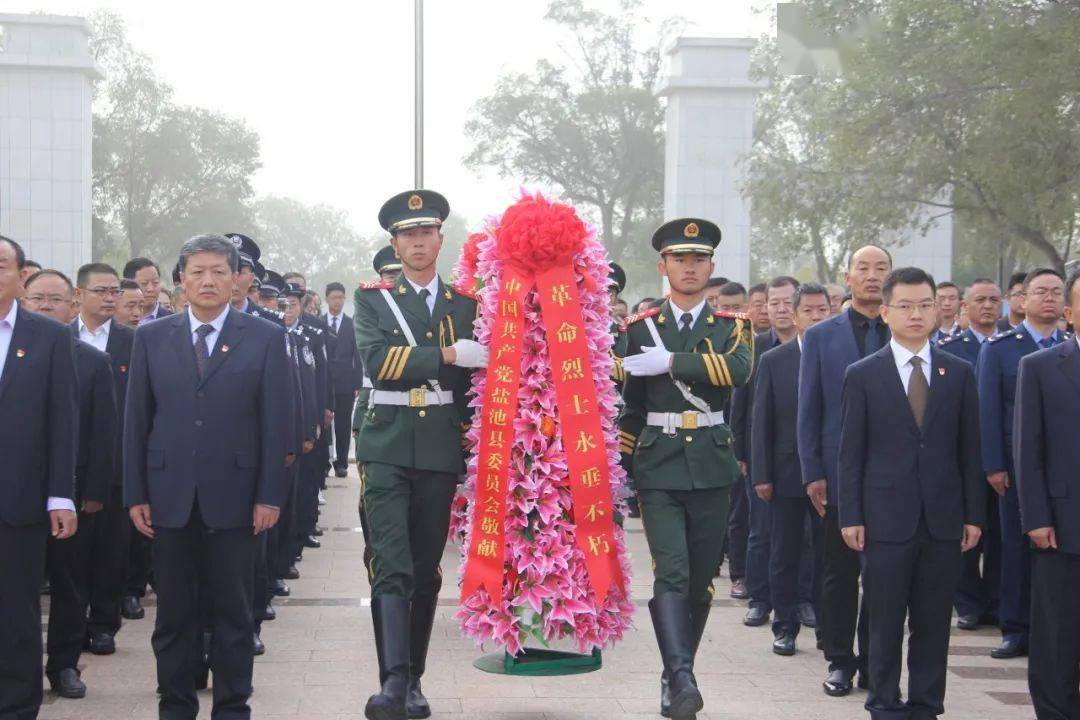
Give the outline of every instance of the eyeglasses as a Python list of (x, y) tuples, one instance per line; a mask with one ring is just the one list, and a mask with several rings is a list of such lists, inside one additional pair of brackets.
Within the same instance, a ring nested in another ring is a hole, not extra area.
[(48, 295), (32, 294), (30, 295), (26, 295), (22, 298), (27, 302), (38, 304), (47, 302), (52, 305), (56, 305), (65, 303), (70, 301), (67, 297), (62, 295)]
[(1040, 299), (1048, 297), (1055, 299), (1064, 298), (1064, 293), (1063, 289), (1038, 288), (1038, 289), (1029, 292), (1028, 295)]
[(109, 296), (118, 297), (124, 292), (120, 287), (96, 287), (94, 288), (84, 288), (84, 290), (102, 298)]
[(916, 304), (910, 303), (899, 303), (895, 305), (888, 305), (886, 306), (904, 314), (912, 314), (916, 308), (923, 314), (928, 314), (932, 312), (936, 309), (936, 304), (932, 301), (929, 301)]

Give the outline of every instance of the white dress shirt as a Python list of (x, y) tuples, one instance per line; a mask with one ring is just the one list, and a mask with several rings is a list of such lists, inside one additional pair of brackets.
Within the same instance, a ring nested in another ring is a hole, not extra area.
[(4, 318), (0, 319), (0, 377), (2, 377), (6, 363), (8, 353), (13, 335), (14, 326), (19, 306), (17, 302), (12, 301), (11, 308)]
[[(334, 315), (328, 312), (327, 319), (328, 325), (335, 334), (340, 331), (343, 315), (344, 314)], [(429, 308), (429, 309), (433, 310), (433, 302)]]
[(108, 352), (106, 350), (111, 329), (111, 318), (97, 328), (97, 330), (91, 331), (84, 322), (81, 315), (77, 319), (79, 340), (91, 345), (102, 352)]
[[(12, 339), (19, 305), (14, 301), (9, 311), (5, 317), (0, 320), (0, 378), (2, 378), (5, 369), (7, 357)], [(48, 497), (46, 511), (63, 510), (75, 511), (74, 501), (68, 498)]]
[(206, 342), (208, 351), (208, 355), (212, 355), (216, 343), (230, 309), (231, 305), (227, 304), (222, 312), (213, 320), (208, 323), (204, 323), (196, 318), (191, 311), (190, 306), (188, 310), (191, 341), (194, 346), (198, 339), (196, 331), (199, 327), (205, 324), (209, 324), (213, 327), (213, 331), (209, 332), (206, 337)]
[(901, 379), (905, 394), (907, 394), (911, 375), (914, 368), (910, 362), (912, 357), (917, 356), (922, 359), (921, 369), (929, 386), (931, 382), (931, 359), (930, 346), (928, 341), (918, 353), (914, 353), (897, 343), (895, 339), (891, 339), (890, 345), (897, 368)]
[(430, 314), (433, 313), (434, 308), (439, 285), (439, 278), (437, 274), (427, 286), (421, 286), (415, 283), (411, 279), (406, 278), (409, 283), (418, 294), (423, 288), (429, 290), (429, 295), (426, 299), (426, 303)]
[(152, 309), (147, 315), (143, 317), (138, 321), (138, 325), (142, 325), (155, 320), (160, 308), (160, 303), (155, 303)]
[(690, 328), (694, 327), (701, 312), (706, 304), (704, 299), (691, 309), (685, 309), (681, 308), (673, 301), (669, 300), (677, 325), (677, 329), (682, 330), (683, 326), (682, 319), (682, 315), (688, 313), (692, 316), (690, 322)]

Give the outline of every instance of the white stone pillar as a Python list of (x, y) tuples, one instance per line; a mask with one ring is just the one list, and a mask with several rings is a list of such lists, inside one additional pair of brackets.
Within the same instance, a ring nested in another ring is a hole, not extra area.
[(88, 51), (88, 26), (83, 18), (61, 16), (0, 14), (0, 233), (19, 241), (29, 256), (44, 266), (71, 273), (92, 257), (92, 110), (92, 82), (103, 76)]
[(695, 216), (715, 221), (721, 229), (723, 238), (716, 255), (716, 273), (745, 284), (750, 280), (751, 207), (740, 191), (743, 175), (740, 161), (750, 151), (753, 138), (754, 103), (763, 85), (749, 80), (750, 57), (756, 41), (752, 39), (679, 38), (668, 51), (670, 58), (669, 74), (659, 80), (656, 92), (666, 98), (665, 219)]

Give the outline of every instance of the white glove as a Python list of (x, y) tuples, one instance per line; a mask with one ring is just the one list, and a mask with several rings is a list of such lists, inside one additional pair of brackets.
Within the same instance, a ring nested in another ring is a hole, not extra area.
[(488, 349), (479, 343), (475, 341), (467, 339), (459, 339), (451, 346), (455, 351), (456, 358), (453, 364), (463, 368), (483, 368), (488, 366)]
[(623, 366), (626, 373), (637, 377), (662, 375), (670, 371), (672, 353), (662, 347), (650, 346), (643, 346), (640, 354), (629, 356), (624, 359)]

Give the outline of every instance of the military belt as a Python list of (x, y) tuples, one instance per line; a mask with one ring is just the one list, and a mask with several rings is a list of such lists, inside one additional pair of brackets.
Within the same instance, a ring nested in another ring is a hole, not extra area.
[(415, 388), (407, 391), (392, 391), (373, 389), (369, 396), (369, 407), (377, 405), (402, 406), (422, 408), (428, 406), (447, 405), (452, 404), (454, 400), (452, 391), (436, 391), (423, 388)]
[(674, 435), (677, 429), (691, 430), (703, 427), (709, 427), (724, 424), (725, 419), (722, 411), (705, 413), (693, 411), (687, 411), (679, 413), (648, 412), (646, 420), (647, 425), (662, 428), (665, 434)]

